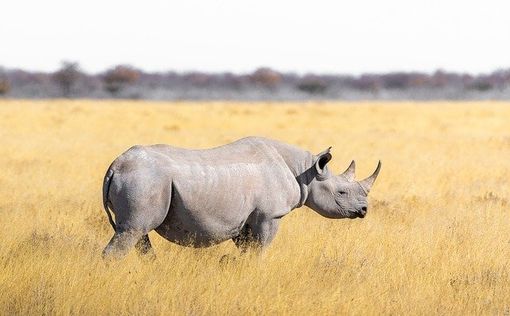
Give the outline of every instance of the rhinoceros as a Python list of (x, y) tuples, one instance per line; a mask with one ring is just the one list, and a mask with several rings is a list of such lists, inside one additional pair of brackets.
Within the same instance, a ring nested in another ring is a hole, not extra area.
[[(113, 161), (105, 174), (103, 188), (103, 202), (109, 221), (115, 232), (102, 254), (106, 257), (123, 257), (134, 245), (140, 255), (154, 253), (147, 233), (154, 230), (167, 240), (185, 246), (206, 247), (231, 239), (242, 252), (252, 247), (262, 249), (271, 243), (278, 229), (281, 218), (293, 210), (305, 205), (326, 218), (364, 218), (367, 212), (367, 196), (381, 169), (380, 161), (372, 175), (361, 181), (354, 181), (355, 161), (341, 175), (332, 175), (327, 165), (331, 158), (331, 147), (316, 155), (292, 145), (261, 137), (247, 137), (216, 148), (197, 150), (184, 149), (161, 144), (148, 146), (133, 146)], [(115, 222), (110, 211), (115, 214)]]

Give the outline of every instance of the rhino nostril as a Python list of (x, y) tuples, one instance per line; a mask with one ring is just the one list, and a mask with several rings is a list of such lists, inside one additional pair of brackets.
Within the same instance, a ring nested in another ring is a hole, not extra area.
[(362, 212), (366, 213), (367, 211), (367, 207), (362, 207), (361, 210)]

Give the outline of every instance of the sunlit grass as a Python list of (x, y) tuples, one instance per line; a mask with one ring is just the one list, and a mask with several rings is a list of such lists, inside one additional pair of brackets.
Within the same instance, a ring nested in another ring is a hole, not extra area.
[[(510, 313), (510, 104), (493, 102), (469, 103), (179, 103), (72, 101), (1, 101), (0, 109), (0, 314), (184, 314), (188, 315), (235, 314), (499, 314)], [(133, 144), (167, 143), (188, 148), (204, 148), (223, 144), (248, 135), (261, 135), (292, 143), (317, 153), (333, 145), (332, 169), (340, 173), (353, 158), (357, 160), (358, 178), (364, 178), (373, 171), (379, 158), (383, 161), (382, 171), (371, 192), (368, 216), (362, 220), (328, 220), (303, 207), (286, 216), (271, 247), (261, 256), (239, 256), (232, 242), (206, 249), (189, 249), (171, 244), (154, 233), (150, 235), (158, 257), (155, 262), (147, 262), (132, 253), (120, 262), (104, 263), (99, 256), (112, 234), (101, 201), (102, 178), (110, 162)], [(236, 259), (223, 264), (218, 261), (225, 253)]]

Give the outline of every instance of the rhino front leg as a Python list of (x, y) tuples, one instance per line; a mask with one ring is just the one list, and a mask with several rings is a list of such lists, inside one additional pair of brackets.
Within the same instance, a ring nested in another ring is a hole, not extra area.
[(249, 249), (261, 250), (268, 246), (274, 238), (277, 232), (279, 225), (279, 219), (267, 219), (252, 224), (248, 223), (244, 226), (239, 236), (238, 236), (233, 239), (237, 247), (243, 252), (245, 252)]
[(280, 219), (269, 219), (271, 220), (262, 221), (259, 225), (255, 225), (253, 229), (253, 233), (256, 243), (260, 248), (264, 248), (268, 246), (272, 241), (276, 235), (279, 225)]

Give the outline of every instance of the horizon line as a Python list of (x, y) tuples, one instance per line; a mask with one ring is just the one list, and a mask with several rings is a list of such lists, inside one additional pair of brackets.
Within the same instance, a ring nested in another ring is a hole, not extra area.
[(209, 70), (189, 69), (182, 69), (148, 70), (129, 63), (120, 63), (109, 66), (100, 71), (89, 71), (81, 67), (79, 62), (65, 59), (60, 63), (60, 67), (54, 70), (39, 70), (20, 67), (12, 67), (0, 65), (0, 71), (22, 71), (30, 73), (41, 73), (50, 74), (59, 71), (64, 63), (77, 63), (79, 71), (87, 75), (99, 75), (118, 66), (123, 66), (130, 67), (135, 70), (148, 74), (167, 74), (169, 73), (184, 74), (198, 73), (212, 75), (224, 74), (245, 75), (249, 75), (261, 69), (268, 69), (284, 75), (293, 75), (304, 76), (309, 75), (332, 76), (352, 76), (356, 77), (366, 75), (379, 75), (400, 73), (409, 74), (421, 74), (432, 75), (438, 72), (476, 76), (491, 74), (501, 71), (510, 71), (510, 65), (498, 67), (492, 70), (483, 72), (472, 72), (466, 71), (450, 70), (444, 67), (439, 67), (429, 71), (419, 70), (407, 70), (401, 69), (397, 70), (379, 71), (347, 72), (304, 71), (280, 70), (276, 67), (267, 66), (261, 65), (246, 71), (222, 70), (213, 71)]

